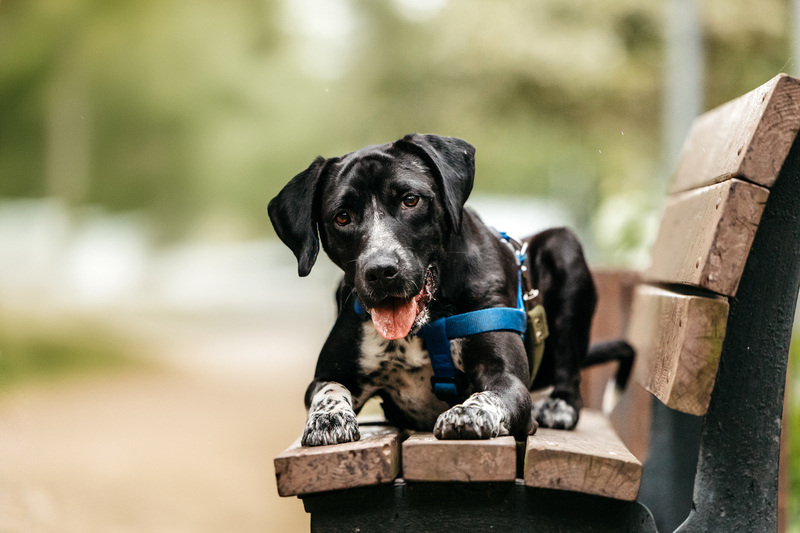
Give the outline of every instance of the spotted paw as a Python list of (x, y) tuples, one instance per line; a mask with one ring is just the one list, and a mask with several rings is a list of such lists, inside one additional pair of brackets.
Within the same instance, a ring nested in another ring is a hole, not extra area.
[(439, 439), (486, 439), (509, 433), (505, 425), (505, 416), (501, 403), (494, 393), (488, 392), (481, 392), (472, 395), (467, 401), (446, 411), (439, 416), (434, 427), (434, 435)]
[(574, 429), (578, 421), (579, 413), (576, 409), (561, 398), (545, 398), (534, 403), (532, 407), (532, 415), (537, 422), (541, 427), (557, 429), (565, 429), (569, 430)]
[(357, 441), (361, 438), (355, 415), (352, 411), (343, 409), (329, 412), (314, 412), (309, 415), (302, 438), (302, 446), (318, 446)]

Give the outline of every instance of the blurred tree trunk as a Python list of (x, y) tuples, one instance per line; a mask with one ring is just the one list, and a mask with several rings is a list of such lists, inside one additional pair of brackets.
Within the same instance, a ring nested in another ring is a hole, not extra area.
[(47, 91), (46, 122), (46, 192), (48, 196), (60, 198), (75, 206), (85, 199), (89, 181), (91, 154), (91, 110), (86, 77), (78, 61), (70, 61), (68, 54), (53, 78)]
[(789, 73), (796, 77), (800, 77), (800, 0), (791, 0), (791, 12), (792, 18), (790, 30), (790, 37), (792, 48), (792, 55), (789, 63), (791, 66)]
[(703, 110), (704, 64), (703, 41), (697, 0), (669, 0), (665, 5), (666, 58), (664, 77), (664, 102), (663, 106), (664, 120), (664, 156), (666, 167), (670, 173), (674, 169), (684, 140), (694, 118)]

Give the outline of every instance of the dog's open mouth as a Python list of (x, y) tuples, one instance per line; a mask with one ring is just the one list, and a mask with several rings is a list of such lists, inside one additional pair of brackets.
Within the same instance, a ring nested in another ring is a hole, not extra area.
[(425, 307), (432, 297), (434, 280), (433, 271), (429, 267), (422, 288), (418, 294), (410, 298), (391, 297), (387, 298), (377, 306), (369, 310), (375, 327), (380, 334), (389, 341), (404, 338), (409, 334), (423, 314)]

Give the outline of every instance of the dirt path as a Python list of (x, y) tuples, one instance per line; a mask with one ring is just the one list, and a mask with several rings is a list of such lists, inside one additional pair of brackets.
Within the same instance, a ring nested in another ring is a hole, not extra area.
[[(2, 400), (0, 411), (0, 532), (229, 532), (308, 531), (308, 521), (298, 500), (277, 498), (271, 459), (297, 435), (297, 423), (304, 415), (302, 405), (277, 401), (274, 389), (227, 384), (205, 378), (172, 372), (158, 375), (136, 375), (62, 384), (54, 388), (28, 388)], [(286, 425), (276, 426), (275, 405), (286, 419)]]
[(309, 355), (319, 347), (321, 333), (303, 337), (273, 328), (255, 332), (248, 327), (209, 331), (164, 335), (159, 339), (167, 369), (70, 380), (56, 384), (28, 386), (0, 395), (0, 533), (23, 532), (176, 532), (283, 532), (308, 531), (308, 519), (298, 499), (277, 497), (272, 459), (300, 434), (305, 414), (301, 398), (314, 364)]

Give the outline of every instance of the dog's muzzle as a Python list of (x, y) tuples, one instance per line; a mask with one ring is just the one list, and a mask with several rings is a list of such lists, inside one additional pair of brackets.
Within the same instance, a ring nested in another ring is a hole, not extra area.
[[(419, 327), (422, 318), (427, 317), (426, 306), (432, 297), (434, 289), (434, 281), (433, 268), (428, 268), (421, 283), (415, 283), (411, 285), (411, 290), (406, 290), (394, 294), (390, 293), (383, 298), (376, 299), (374, 294), (366, 294), (359, 292), (360, 297), (371, 316), (373, 323), (378, 331), (384, 338), (392, 340), (406, 337), (415, 327)], [(391, 277), (396, 278), (397, 273)]]

